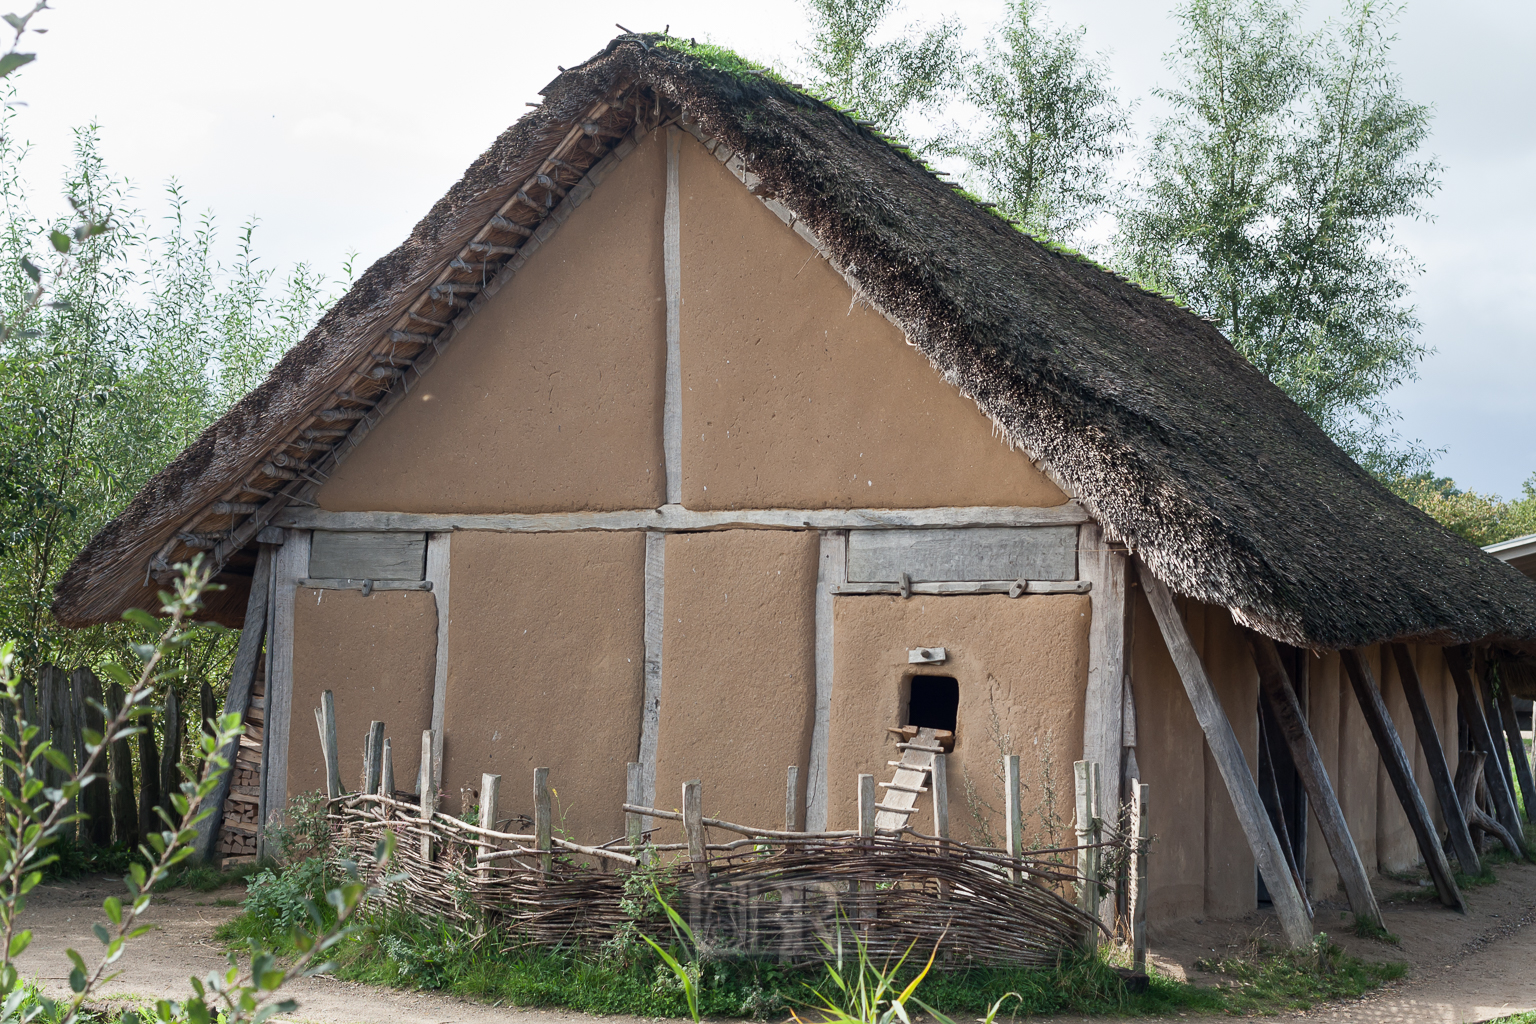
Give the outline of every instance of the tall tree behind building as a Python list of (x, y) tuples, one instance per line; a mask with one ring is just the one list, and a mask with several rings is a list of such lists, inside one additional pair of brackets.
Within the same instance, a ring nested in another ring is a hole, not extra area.
[(1107, 59), (1084, 51), (1085, 30), (1051, 26), (1039, 0), (1012, 0), (1006, 20), (988, 37), (983, 55), (969, 59), (963, 94), (977, 113), (967, 126), (950, 130), (936, 148), (967, 162), (966, 183), (998, 206), (1001, 212), (1036, 237), (1081, 244), (1081, 231), (1095, 219), (1111, 212), (1118, 191), (1114, 166), (1129, 137), (1127, 114), (1110, 85)]
[(1426, 217), (1424, 201), (1438, 189), (1439, 164), (1417, 154), (1430, 132), (1431, 110), (1406, 98), (1390, 57), (1395, 9), (1367, 0), (1348, 0), (1342, 16), (1314, 35), (1299, 31), (1296, 6), (1274, 0), (1191, 0), (1176, 11), (1184, 32), (1168, 60), (1178, 84), (1157, 93), (1173, 108), (1152, 137), (1140, 193), (1122, 216), (1116, 247), (1129, 274), (1175, 296), (1217, 323), (1243, 354), (1286, 391), (1343, 447), (1373, 470), (1390, 475), (1422, 467), (1425, 454), (1403, 444), (1390, 429), (1395, 416), (1383, 397), (1394, 387), (1416, 377), (1416, 364), (1428, 351), (1416, 338), (1420, 323), (1407, 299), (1410, 282), (1423, 268), (1394, 238), (1397, 220)]
[(901, 133), (903, 116), (918, 107), (930, 108), (958, 84), (965, 56), (959, 45), (960, 23), (950, 18), (930, 27), (908, 25), (894, 38), (881, 42), (875, 41), (888, 19), (900, 9), (899, 0), (804, 0), (811, 24), (811, 40), (802, 47), (811, 87), (832, 103), (855, 110), (887, 132)]

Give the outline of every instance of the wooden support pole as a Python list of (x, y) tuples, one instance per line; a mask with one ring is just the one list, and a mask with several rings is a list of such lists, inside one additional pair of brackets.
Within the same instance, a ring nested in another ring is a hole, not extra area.
[[(103, 751), (97, 762), (96, 779), (84, 790), (83, 797), (87, 811), (91, 815), (87, 831), (92, 844), (105, 847), (111, 845), (113, 819), (111, 807), (110, 778), (108, 771), (108, 751)], [(83, 726), (87, 729), (98, 734), (104, 733), (105, 721), (103, 713), (104, 697), (99, 679), (88, 669), (80, 669), (75, 673), (80, 680), (83, 699)]]
[(1484, 766), (1488, 755), (1482, 751), (1462, 750), (1460, 754), (1455, 783), (1459, 801), (1467, 813), (1468, 825), (1474, 837), (1474, 842), (1479, 845), (1485, 832), (1499, 838), (1516, 858), (1525, 856), (1520, 846), (1504, 826), (1484, 812), (1479, 805), (1479, 792), (1486, 796), (1487, 790), (1483, 776)]
[(1506, 732), (1494, 693), (1490, 675), (1479, 668), (1475, 657), (1471, 659), (1470, 671), (1479, 688), (1485, 716), (1488, 722), (1495, 749), (1490, 752), (1490, 763), (1496, 763), (1504, 777), (1505, 785), (1518, 814), (1518, 792), (1512, 768), (1512, 756), (1507, 744)]
[(1375, 928), (1384, 928), (1380, 908), (1370, 884), (1368, 875), (1300, 706), (1296, 691), (1272, 640), (1248, 629), (1246, 634), (1259, 676), (1262, 692), (1285, 739), (1307, 798), (1344, 887), (1353, 915)]
[[(628, 762), (626, 772), (626, 803), (632, 806), (643, 806), (645, 787), (645, 768), (641, 762)], [(645, 842), (644, 816), (633, 812), (626, 812), (625, 817), (626, 838), (631, 855), (639, 858)]]
[(787, 770), (784, 828), (788, 832), (799, 831), (798, 797), (799, 793), (799, 766), (790, 765)]
[(1179, 611), (1168, 588), (1138, 559), (1138, 576), (1222, 778), (1261, 875), (1269, 891), (1287, 943), (1298, 950), (1312, 943), (1312, 928), (1303, 903), (1291, 877), (1284, 853), (1259, 795), (1258, 788), (1232, 726), (1186, 630)]
[[(1009, 857), (1019, 859), (1023, 852), (1023, 823), (1021, 805), (1021, 787), (1018, 754), (1004, 755), (1004, 780), (1006, 847)], [(1008, 869), (1009, 880), (1016, 886), (1024, 881), (1024, 873), (1020, 864), (1011, 864)]]
[(708, 866), (706, 856), (702, 809), (701, 780), (693, 780), (684, 783), (682, 792), (683, 800), (682, 812), (691, 869), (696, 881), (704, 884), (708, 879)]
[[(1497, 751), (1489, 725), (1480, 705), (1469, 673), (1465, 647), (1446, 647), (1443, 653), (1457, 689), (1461, 712), (1467, 722), (1472, 740), (1476, 747), (1494, 759)], [(1486, 763), (1484, 768), (1490, 798), (1497, 818), (1524, 850), (1523, 831), (1511, 792), (1507, 785), (1507, 776), (1495, 766), (1490, 767)]]
[[(231, 672), (223, 714), (246, 715), (261, 653), (267, 634), (274, 545), (258, 544), (258, 551), (242, 628)], [(239, 747), (239, 736), (225, 746), (221, 756), (232, 767), (221, 774), (217, 787), (202, 803), (201, 810), (208, 813), (197, 826), (198, 835), (194, 841), (195, 856), (204, 861), (213, 861), (234, 771), (233, 767)]]
[(1137, 972), (1145, 972), (1147, 948), (1147, 901), (1149, 893), (1147, 886), (1148, 851), (1150, 836), (1148, 817), (1148, 799), (1149, 787), (1138, 780), (1132, 781), (1131, 814), (1131, 832), (1135, 843), (1131, 866), (1130, 899), (1130, 914), (1133, 952), (1132, 967)]
[(184, 735), (181, 712), (174, 684), (167, 686), (163, 715), (163, 743), (159, 768), (160, 776), (160, 791), (159, 806), (165, 813), (167, 819), (161, 819), (166, 828), (175, 831), (179, 830), (182, 817), (175, 812), (172, 797), (179, 792), (182, 780), (179, 770), (182, 742)]
[(1405, 645), (1393, 642), (1390, 646), (1419, 739), (1448, 831), (1452, 848), (1464, 873), (1473, 877), (1481, 874), (1481, 861), (1468, 829), (1467, 819), (1456, 792), (1454, 783), (1415, 664)]
[[(112, 741), (109, 750), (112, 787), (112, 812), (115, 839), (131, 848), (136, 847), (140, 840), (137, 804), (133, 785), (132, 748), (128, 738), (117, 738)], [(113, 682), (107, 688), (105, 705), (108, 720), (115, 719), (122, 709), (126, 697), (119, 683)]]
[(363, 793), (376, 794), (381, 791), (382, 775), (382, 762), (385, 722), (374, 720), (370, 724), (365, 742), (364, 757), (364, 776)]
[(383, 741), (381, 779), (381, 792), (386, 796), (393, 798), (396, 788), (391, 741), (387, 736)]
[(1533, 809), (1536, 809), (1536, 782), (1532, 776), (1532, 771), (1509, 689), (1501, 682), (1495, 697), (1509, 746), (1514, 773), (1519, 785), (1523, 800), (1526, 821), (1532, 821)]
[[(495, 831), (497, 826), (499, 800), (500, 774), (482, 774), (478, 811), (478, 824), (480, 828)], [(481, 880), (489, 880), (493, 870), (490, 863), (484, 861), (482, 856), (482, 862), (478, 869)], [(491, 843), (481, 844), (482, 855), (491, 853), (495, 851), (495, 845)]]
[(423, 731), (421, 745), (421, 761), (418, 773), (418, 788), (420, 812), (424, 828), (420, 843), (420, 856), (423, 861), (430, 861), (432, 857), (431, 822), (436, 803), (432, 785), (433, 769), (434, 733), (428, 729)]
[(1108, 775), (1115, 806), (1119, 805), (1122, 772), (1126, 681), (1130, 664), (1130, 597), (1128, 555), (1122, 550), (1111, 548), (1098, 523), (1087, 523), (1078, 528), (1079, 575), (1092, 584), (1088, 647), (1088, 679), (1084, 699), (1084, 732), (1083, 759), (1100, 764)]
[(534, 824), (535, 846), (539, 853), (541, 871), (547, 876), (551, 873), (553, 864), (552, 851), (552, 816), (548, 767), (536, 767), (534, 771)]
[[(1077, 853), (1079, 881), (1077, 904), (1081, 910), (1098, 922), (1099, 916), (1097, 850), (1090, 848), (1098, 841), (1097, 822), (1095, 763), (1088, 761), (1076, 761), (1074, 765), (1075, 816), (1076, 841), (1080, 848)], [(1090, 928), (1086, 941), (1089, 950), (1097, 947), (1098, 928)]]
[(1455, 881), (1429, 814), (1413, 776), (1413, 770), (1369, 668), (1356, 650), (1347, 648), (1340, 651), (1341, 660), (1349, 677), (1359, 705), (1375, 740), (1385, 768), (1414, 833), (1421, 852), (1442, 904), (1465, 913), (1465, 903)]

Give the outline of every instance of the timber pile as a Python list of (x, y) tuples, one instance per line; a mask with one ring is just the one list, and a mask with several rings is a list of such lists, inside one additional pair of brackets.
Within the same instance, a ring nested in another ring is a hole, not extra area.
[(257, 855), (257, 843), (262, 754), (264, 731), (264, 696), (262, 666), (258, 663), (252, 696), (244, 718), (244, 731), (241, 736), (232, 771), (229, 793), (224, 803), (222, 821), (216, 848), (225, 865), (253, 861)]
[[(854, 832), (805, 833), (749, 828), (698, 816), (684, 824), (693, 843), (640, 846), (625, 838), (591, 848), (537, 830), (532, 835), (493, 832), (438, 812), (424, 819), (420, 805), (379, 794), (354, 794), (330, 800), (332, 850), (355, 852), (370, 883), (398, 873), (381, 899), (456, 922), (496, 925), (519, 946), (598, 946), (631, 927), (668, 943), (672, 932), (664, 916), (635, 919), (622, 909), (633, 879), (654, 879), (671, 906), (689, 919), (702, 958), (767, 958), (789, 963), (823, 960), (829, 944), (857, 933), (873, 957), (900, 956), (915, 942), (923, 950), (943, 938), (947, 965), (1049, 966), (1068, 948), (1081, 948), (1101, 926), (1062, 895), (1081, 880), (1063, 864), (1077, 849), (1031, 851), (1015, 858), (1002, 851), (921, 835), (906, 827), (871, 835)], [(367, 855), (388, 831), (398, 839), (394, 862), (386, 867)], [(684, 818), (675, 812), (625, 805), (631, 817)], [(736, 833), (742, 838), (708, 843), (707, 828)], [(601, 861), (621, 869), (613, 873), (589, 865)]]

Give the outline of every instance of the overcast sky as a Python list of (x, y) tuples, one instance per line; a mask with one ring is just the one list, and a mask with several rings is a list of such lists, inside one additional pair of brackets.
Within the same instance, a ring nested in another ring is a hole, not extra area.
[[(29, 174), (51, 192), (68, 157), (70, 127), (94, 121), (102, 126), (105, 155), (112, 169), (134, 181), (145, 212), (161, 215), (160, 188), (174, 175), (194, 208), (216, 211), (228, 242), (243, 219), (258, 217), (257, 252), (280, 271), (301, 260), (334, 274), (350, 250), (362, 268), (400, 242), (430, 206), (558, 70), (591, 56), (623, 25), (713, 40), (780, 67), (793, 65), (806, 22), (796, 0), (759, 0), (755, 4), (588, 0), (578, 5), (439, 0), (417, 5), (382, 0), (239, 3), (59, 0), (35, 22), (51, 31), (33, 40), (40, 59), (14, 78), (24, 102), (17, 131), (35, 145)], [(1445, 451), (1436, 468), (1466, 487), (1513, 496), (1536, 468), (1536, 192), (1536, 58), (1536, 4), (1511, 0), (1411, 0), (1401, 18), (1396, 56), (1410, 99), (1433, 104), (1437, 114), (1430, 150), (1446, 164), (1443, 190), (1429, 203), (1436, 221), (1403, 225), (1399, 237), (1427, 267), (1413, 294), (1435, 352), (1421, 367), (1421, 380), (1393, 394), (1404, 435)], [(1109, 52), (1121, 97), (1135, 100), (1169, 79), (1161, 58), (1177, 34), (1166, 3), (1137, 0), (1047, 0), (1052, 20), (1086, 26), (1089, 47)], [(1002, 0), (908, 0), (899, 22), (958, 15), (976, 46), (1002, 13)], [(1158, 107), (1143, 99), (1136, 118), (1142, 139)], [(1338, 9), (1333, 2), (1311, 5), (1307, 17), (1318, 23)]]

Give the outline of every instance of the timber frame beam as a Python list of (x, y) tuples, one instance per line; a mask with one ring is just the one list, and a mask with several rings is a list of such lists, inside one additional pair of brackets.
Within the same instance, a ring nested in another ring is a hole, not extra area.
[(1226, 712), (1192, 643), (1179, 610), (1169, 589), (1137, 558), (1138, 576), (1225, 785), (1266, 887), (1270, 893), (1286, 941), (1295, 950), (1309, 947), (1313, 937), (1311, 919), (1290, 870), (1288, 861), (1261, 798), (1258, 787)]

